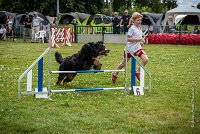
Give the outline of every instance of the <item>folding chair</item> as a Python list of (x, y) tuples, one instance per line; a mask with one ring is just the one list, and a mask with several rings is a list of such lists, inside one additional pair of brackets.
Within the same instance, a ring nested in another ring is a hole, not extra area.
[(42, 43), (44, 43), (44, 39), (46, 36), (46, 31), (42, 30), (40, 32), (39, 30), (36, 34), (35, 32), (35, 39), (37, 40), (41, 39), (42, 41)]

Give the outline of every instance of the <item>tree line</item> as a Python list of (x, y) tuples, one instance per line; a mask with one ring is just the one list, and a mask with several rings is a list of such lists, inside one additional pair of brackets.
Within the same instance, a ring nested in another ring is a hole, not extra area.
[[(143, 12), (147, 11), (148, 12), (159, 13), (163, 13), (177, 6), (176, 3), (177, 0), (59, 0), (60, 4), (59, 5), (59, 9), (60, 13), (73, 12), (82, 12), (86, 13), (91, 14), (101, 13), (109, 15), (109, 13), (113, 12), (117, 12), (122, 13), (124, 9), (128, 9), (132, 12), (134, 11)], [(33, 11), (37, 11), (45, 15), (54, 16), (56, 16), (57, 11), (56, 6), (57, 8), (57, 0), (0, 0), (0, 11), (7, 11), (15, 13), (23, 13)]]
[(132, 12), (136, 11), (141, 12), (145, 12), (160, 13), (164, 13), (169, 10), (176, 7), (177, 6), (176, 3), (177, 0), (113, 0), (113, 11), (116, 11), (120, 13), (123, 13), (124, 9), (128, 9)]
[[(45, 15), (54, 16), (56, 16), (57, 11), (57, 0), (0, 0), (0, 10), (3, 11), (7, 11), (15, 13), (23, 13), (33, 11), (37, 11)], [(98, 13), (103, 12), (103, 4), (102, 0), (63, 0), (59, 0), (60, 4), (59, 5), (60, 8), (59, 9), (60, 13), (73, 12), (77, 12), (94, 13)]]

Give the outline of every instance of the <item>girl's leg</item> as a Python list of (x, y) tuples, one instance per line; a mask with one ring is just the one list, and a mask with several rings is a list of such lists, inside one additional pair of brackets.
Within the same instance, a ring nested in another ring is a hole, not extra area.
[[(143, 54), (142, 54), (140, 58), (141, 58), (142, 62), (141, 60), (141, 63), (144, 67), (148, 62), (148, 57), (145, 53)], [(140, 73), (140, 67), (139, 67), (136, 72), (136, 73)]]
[[(125, 49), (124, 52), (123, 58), (119, 65), (118, 64), (117, 70), (120, 70), (125, 67), (126, 63), (126, 56), (127, 58), (127, 63), (132, 56), (130, 53), (126, 53)], [(115, 83), (116, 83), (117, 78), (117, 74), (118, 76), (119, 72), (112, 72), (112, 82)]]
[[(124, 57), (118, 66), (117, 69), (117, 70), (121, 70), (126, 64), (126, 59)], [(117, 76), (119, 72), (114, 72), (114, 75)], [(128, 60), (128, 59), (127, 58), (127, 60)]]
[[(148, 63), (148, 57), (144, 52), (140, 57), (142, 60), (141, 64), (144, 66)], [(136, 76), (139, 81), (140, 81), (140, 66), (139, 66), (136, 72)]]
[[(122, 61), (120, 63), (117, 68), (117, 70), (121, 70), (126, 64), (126, 59), (123, 57)], [(116, 83), (117, 78), (117, 74), (118, 76), (119, 72), (112, 72), (112, 82), (115, 83)], [(127, 61), (127, 63), (129, 59), (128, 57)]]

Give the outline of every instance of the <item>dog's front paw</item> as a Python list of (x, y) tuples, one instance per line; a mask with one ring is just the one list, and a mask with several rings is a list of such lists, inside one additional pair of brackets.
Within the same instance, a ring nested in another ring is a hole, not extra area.
[(101, 62), (98, 60), (96, 60), (92, 63), (94, 64), (93, 67), (94, 70), (100, 70), (102, 66)]
[(101, 70), (102, 65), (96, 66), (97, 65), (93, 65), (93, 69), (96, 70)]

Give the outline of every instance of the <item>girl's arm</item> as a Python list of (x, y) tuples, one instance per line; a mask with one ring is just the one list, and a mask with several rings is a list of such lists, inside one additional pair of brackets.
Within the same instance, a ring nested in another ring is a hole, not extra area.
[(131, 36), (128, 36), (128, 41), (131, 42), (144, 42), (144, 39), (142, 38), (135, 38)]

